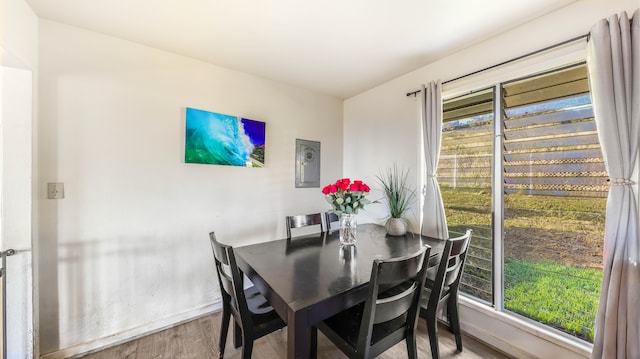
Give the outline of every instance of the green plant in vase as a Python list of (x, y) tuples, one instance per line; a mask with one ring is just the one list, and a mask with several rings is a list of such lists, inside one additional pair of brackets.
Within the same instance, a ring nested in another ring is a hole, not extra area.
[(408, 224), (403, 216), (410, 206), (416, 194), (416, 190), (407, 184), (408, 180), (409, 170), (400, 169), (394, 164), (393, 168), (388, 168), (377, 176), (378, 181), (382, 187), (383, 192), (389, 211), (390, 216), (385, 225), (388, 234), (394, 236), (401, 236), (405, 235), (408, 229)]

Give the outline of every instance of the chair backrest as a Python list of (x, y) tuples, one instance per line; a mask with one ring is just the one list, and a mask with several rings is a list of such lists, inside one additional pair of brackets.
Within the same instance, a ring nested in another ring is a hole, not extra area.
[(322, 213), (315, 213), (311, 214), (288, 216), (286, 218), (286, 222), (287, 238), (291, 238), (291, 228), (298, 228), (316, 225), (320, 225), (320, 233), (324, 232), (322, 217)]
[(223, 301), (227, 300), (230, 305), (230, 310), (234, 317), (240, 319), (242, 325), (251, 321), (243, 286), (243, 276), (237, 266), (235, 256), (232, 247), (218, 242), (214, 232), (210, 232), (210, 240), (213, 253)]
[(330, 231), (332, 229), (331, 225), (332, 223), (336, 223), (340, 221), (340, 217), (336, 214), (331, 212), (325, 212), (325, 222), (327, 230), (328, 231)]
[[(416, 324), (422, 290), (426, 276), (426, 262), (429, 258), (431, 247), (425, 246), (415, 253), (406, 257), (387, 259), (375, 259), (373, 264), (368, 296), (364, 306), (363, 317), (357, 343), (357, 352), (364, 353), (364, 357), (376, 356), (406, 337), (407, 330)], [(375, 344), (376, 348), (371, 348), (372, 333), (376, 325), (391, 321), (399, 321), (403, 323), (395, 322), (392, 332), (384, 333), (385, 339), (378, 340)]]
[(472, 234), (472, 230), (468, 229), (464, 235), (446, 240), (445, 246), (431, 292), (431, 296), (429, 300), (429, 306), (436, 305), (452, 294), (457, 295), (461, 277), (463, 273), (466, 256)]

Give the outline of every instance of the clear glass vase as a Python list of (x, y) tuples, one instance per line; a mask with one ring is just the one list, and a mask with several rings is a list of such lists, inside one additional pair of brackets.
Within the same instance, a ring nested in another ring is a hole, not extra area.
[(346, 245), (355, 245), (357, 238), (357, 222), (355, 214), (347, 214), (343, 213), (340, 218), (339, 236), (341, 244)]

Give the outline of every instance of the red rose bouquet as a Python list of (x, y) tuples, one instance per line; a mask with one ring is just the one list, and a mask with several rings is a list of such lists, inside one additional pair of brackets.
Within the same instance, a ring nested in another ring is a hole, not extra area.
[(360, 180), (354, 180), (353, 182), (348, 178), (344, 178), (326, 186), (322, 189), (322, 193), (324, 194), (327, 201), (331, 204), (333, 212), (339, 215), (342, 214), (357, 214), (360, 209), (363, 209), (364, 205), (371, 203), (366, 197), (370, 191), (370, 187)]

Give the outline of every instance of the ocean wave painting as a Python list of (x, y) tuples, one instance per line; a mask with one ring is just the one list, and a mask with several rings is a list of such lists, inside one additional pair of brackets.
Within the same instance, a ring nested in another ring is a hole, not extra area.
[(192, 163), (211, 164), (252, 167), (264, 167), (266, 125), (264, 122), (191, 108), (186, 108), (185, 163)]

